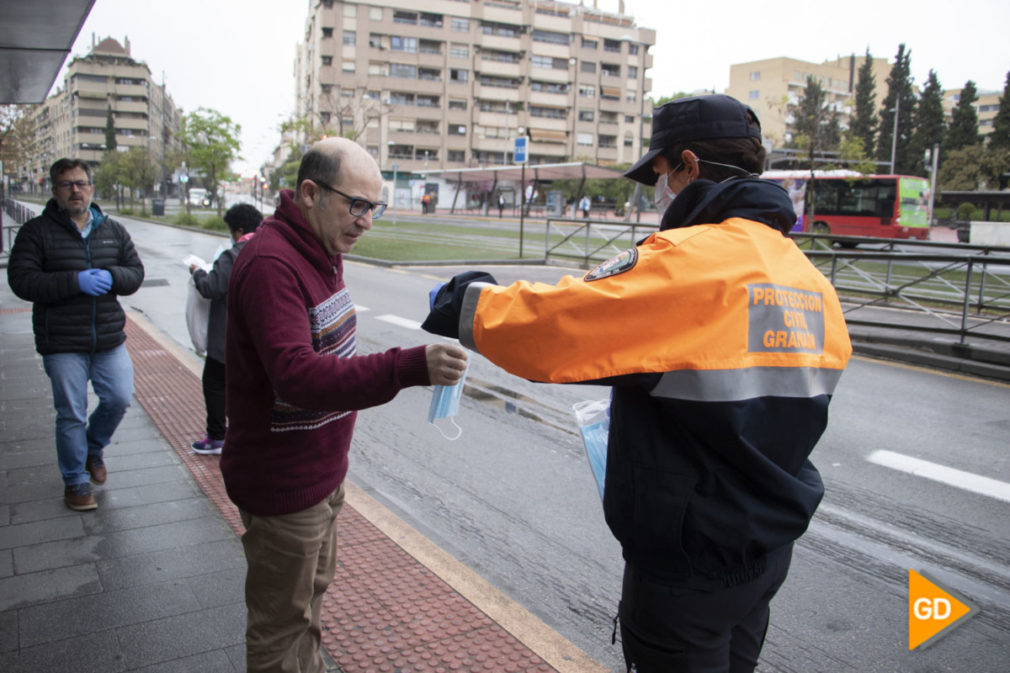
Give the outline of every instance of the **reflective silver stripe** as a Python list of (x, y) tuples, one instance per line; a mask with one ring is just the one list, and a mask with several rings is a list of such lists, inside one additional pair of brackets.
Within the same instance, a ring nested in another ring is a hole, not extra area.
[(711, 402), (730, 402), (762, 397), (777, 397), (806, 398), (833, 393), (842, 373), (842, 369), (790, 367), (754, 367), (734, 370), (682, 370), (664, 373), (650, 395), (656, 397)]
[(477, 350), (474, 338), (473, 327), (477, 306), (482, 290), (487, 287), (492, 287), (491, 283), (473, 282), (466, 287), (459, 317), (459, 340), (463, 346), (472, 350)]

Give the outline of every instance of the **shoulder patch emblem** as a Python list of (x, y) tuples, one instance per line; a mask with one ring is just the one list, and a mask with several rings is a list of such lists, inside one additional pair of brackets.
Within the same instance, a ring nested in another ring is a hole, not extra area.
[(584, 276), (583, 280), (588, 282), (618, 275), (630, 270), (636, 265), (638, 258), (637, 248), (631, 248), (622, 252), (596, 267), (590, 271)]

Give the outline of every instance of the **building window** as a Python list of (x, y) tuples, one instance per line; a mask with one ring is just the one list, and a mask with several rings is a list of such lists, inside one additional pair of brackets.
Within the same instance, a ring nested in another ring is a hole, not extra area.
[(533, 41), (550, 43), (555, 44), (568, 45), (570, 42), (570, 34), (550, 31), (534, 29), (531, 35)]
[(637, 66), (632, 66), (628, 65), (627, 68), (627, 75), (628, 79), (637, 79), (637, 70), (638, 70)]
[(576, 141), (578, 145), (583, 146), (591, 146), (594, 144), (593, 135), (592, 133), (578, 133), (576, 137)]
[(429, 81), (441, 81), (441, 70), (437, 69), (420, 67), (418, 70), (418, 79)]
[(600, 63), (601, 70), (601, 74), (605, 76), (612, 77), (620, 77), (620, 65), (616, 64), (604, 63)]
[(377, 162), (379, 158), (379, 150), (377, 145), (367, 145), (366, 150)]
[(591, 61), (587, 61), (583, 60), (580, 65), (580, 71), (584, 73), (596, 73), (596, 63)]
[(418, 44), (418, 52), (422, 54), (438, 55), (442, 54), (442, 41), (421, 39)]
[(760, 95), (760, 94), (759, 90), (751, 90), (748, 94), (748, 98), (751, 100), (758, 100)]
[(384, 77), (389, 75), (389, 63), (383, 63), (369, 62), (368, 73), (371, 76), (382, 76)]
[(750, 81), (759, 81), (761, 77), (761, 75), (760, 71), (753, 71), (749, 73), (749, 77)]
[(457, 124), (448, 124), (448, 135), (453, 136), (466, 136), (466, 126)]
[(352, 60), (346, 60), (342, 62), (342, 72), (347, 73), (355, 73), (355, 62)]
[(580, 109), (578, 115), (578, 120), (585, 122), (590, 122), (594, 121), (594, 111), (590, 109)]
[(456, 83), (466, 83), (468, 80), (468, 70), (462, 69), (450, 69), (450, 81)]
[(465, 161), (465, 150), (447, 150), (447, 160), (450, 162), (456, 162), (461, 163)]
[(382, 39), (383, 35), (372, 33), (369, 36), (369, 47), (379, 49), (383, 49), (382, 43)]
[(459, 32), (469, 33), (470, 29), (469, 20), (463, 18), (451, 17), (450, 27), (452, 31)]
[(601, 134), (599, 137), (599, 147), (604, 148), (617, 148), (617, 140), (616, 136), (612, 135), (605, 135)]
[(417, 38), (412, 37), (392, 36), (391, 39), (391, 50), (409, 53), (417, 53)]
[(595, 86), (583, 85), (579, 87), (579, 96), (582, 97), (592, 98), (595, 97), (596, 91)]
[(570, 85), (567, 83), (543, 82), (542, 81), (530, 80), (530, 90), (548, 93), (561, 94), (567, 94), (570, 89)]
[(467, 110), (467, 101), (458, 99), (450, 99), (448, 103), (448, 109), (453, 110)]
[(469, 54), (469, 49), (467, 44), (457, 43), (450, 43), (449, 56), (452, 58), (468, 58)]
[(633, 147), (633, 136), (630, 132), (625, 134), (623, 143), (625, 147)]
[(439, 14), (426, 13), (422, 12), (419, 16), (419, 24), (426, 27), (443, 28), (443, 15)]
[(564, 70), (568, 68), (568, 63), (567, 59), (536, 55), (531, 55), (531, 64), (535, 67)]
[(332, 85), (330, 84), (321, 84), (321, 91), (322, 93), (327, 95), (331, 93), (332, 91)]
[(395, 77), (417, 79), (417, 66), (406, 64), (390, 63), (390, 76)]
[(389, 119), (389, 131), (406, 132), (414, 132), (415, 128), (415, 123), (413, 119)]
[(329, 123), (331, 118), (331, 113), (325, 111), (320, 113), (320, 119), (321, 123), (325, 125)]
[(594, 50), (598, 48), (598, 41), (590, 39), (582, 36), (581, 43), (582, 48), (587, 49), (592, 49)]
[(383, 19), (383, 9), (380, 7), (371, 7), (369, 10), (369, 16), (372, 21), (381, 22)]
[(604, 51), (614, 53), (621, 53), (621, 45), (620, 41), (616, 40), (608, 39), (604, 39)]
[(324, 39), (328, 38), (332, 38), (334, 29), (331, 27), (322, 27), (322, 36)]
[(628, 43), (628, 55), (637, 55), (639, 52), (639, 44)]
[(329, 55), (322, 55), (321, 58), (321, 62), (323, 66), (328, 66), (332, 65), (332, 63), (333, 57)]
[(394, 10), (393, 15), (393, 23), (399, 23), (416, 25), (418, 20), (418, 12), (413, 12), (398, 10)]
[(416, 130), (418, 133), (433, 134), (439, 134), (439, 121), (419, 120), (416, 123)]
[(356, 33), (353, 31), (344, 31), (343, 33), (342, 44), (346, 46), (355, 46), (356, 42)]

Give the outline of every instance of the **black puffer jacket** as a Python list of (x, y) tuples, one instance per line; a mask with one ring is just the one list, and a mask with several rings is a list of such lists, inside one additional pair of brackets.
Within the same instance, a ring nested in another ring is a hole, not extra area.
[[(41, 215), (27, 222), (20, 228), (9, 257), (8, 280), (13, 292), (22, 299), (33, 303), (33, 325), (37, 351), (44, 355), (62, 352), (96, 352), (114, 348), (125, 341), (125, 314), (117, 299), (117, 295), (130, 295), (138, 290), (144, 278), (144, 268), (128, 233), (122, 225), (107, 217), (96, 204), (92, 203), (93, 227), (87, 239), (83, 238), (67, 212), (60, 210), (52, 198)], [(82, 293), (78, 283), (78, 273), (89, 268), (105, 269), (111, 273), (114, 283), (109, 293), (96, 297)]]

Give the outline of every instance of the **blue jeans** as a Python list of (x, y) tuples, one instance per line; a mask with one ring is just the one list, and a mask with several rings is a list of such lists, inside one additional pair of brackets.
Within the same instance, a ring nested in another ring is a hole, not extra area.
[[(86, 458), (91, 454), (101, 458), (103, 449), (109, 442), (130, 404), (133, 393), (133, 366), (125, 345), (121, 344), (116, 348), (92, 354), (71, 352), (43, 355), (44, 368), (51, 381), (56, 412), (56, 444), (59, 468), (66, 486), (88, 483), (89, 475), (85, 469)], [(89, 379), (100, 403), (87, 420), (87, 384)]]

